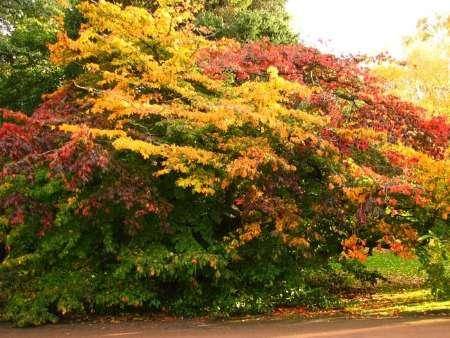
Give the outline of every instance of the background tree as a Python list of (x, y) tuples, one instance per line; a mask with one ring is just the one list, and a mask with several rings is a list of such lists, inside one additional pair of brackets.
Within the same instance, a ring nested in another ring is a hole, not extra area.
[[(201, 28), (200, 31), (212, 39), (225, 38), (232, 38), (244, 42), (257, 40), (263, 38), (268, 38), (271, 42), (278, 43), (292, 43), (297, 41), (296, 34), (292, 32), (290, 27), (289, 16), (285, 8), (286, 0), (194, 0), (192, 1), (178, 1), (184, 6), (188, 5), (195, 9), (196, 13), (196, 17), (195, 24)], [(143, 7), (153, 12), (158, 6), (158, 1), (154, 0), (111, 0), (111, 2), (125, 6), (130, 6)]]
[(431, 115), (445, 115), (450, 116), (450, 83), (449, 70), (450, 48), (450, 16), (445, 17), (437, 17), (432, 20), (428, 19), (423, 19), (418, 22), (416, 34), (406, 39), (404, 44), (406, 53), (406, 59), (401, 62), (393, 60), (381, 62), (374, 69), (375, 74), (382, 77), (386, 80), (385, 87), (388, 91), (404, 99), (415, 103), (425, 108)]
[(55, 14), (55, 9), (56, 0), (3, 0), (0, 4), (0, 22), (3, 27), (11, 29), (26, 18), (47, 19)]
[(271, 41), (277, 43), (291, 43), (297, 40), (296, 35), (291, 31), (289, 23), (289, 16), (285, 9), (286, 0), (205, 0), (205, 11), (201, 13), (197, 16), (197, 25), (208, 27), (212, 38), (220, 38), (225, 37), (234, 38), (240, 41), (254, 41), (266, 37)]
[(55, 0), (42, 0), (30, 1), (8, 0), (0, 5), (0, 21), (3, 28), (0, 32), (0, 106), (22, 111), (29, 113), (40, 103), (42, 94), (52, 91), (58, 86), (63, 75), (62, 69), (52, 64), (49, 60), (49, 53), (47, 45), (56, 41), (56, 33), (61, 25), (57, 17), (62, 15), (62, 8)]

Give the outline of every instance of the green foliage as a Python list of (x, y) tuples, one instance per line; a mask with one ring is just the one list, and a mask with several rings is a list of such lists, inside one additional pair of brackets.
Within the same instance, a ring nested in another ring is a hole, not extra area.
[(284, 8), (284, 1), (248, 1), (206, 1), (206, 11), (200, 13), (197, 17), (197, 25), (207, 27), (211, 32), (212, 38), (233, 38), (240, 41), (253, 41), (266, 38), (275, 43), (292, 43), (296, 41), (296, 36), (291, 30), (289, 24), (289, 17)]
[(0, 7), (0, 18), (8, 28), (4, 32), (0, 31), (0, 106), (30, 113), (41, 101), (42, 94), (53, 91), (60, 85), (63, 74), (62, 69), (50, 63), (47, 45), (56, 41), (57, 24), (54, 18), (59, 12), (58, 6), (51, 0), (41, 1), (10, 1), (12, 7), (4, 10)]
[[(328, 307), (336, 304), (323, 286), (313, 288), (300, 280), (305, 275), (294, 266), (285, 263), (295, 260), (295, 254), (279, 247), (277, 257), (273, 258), (273, 239), (263, 240), (248, 250), (242, 251), (240, 260), (233, 261), (214, 239), (214, 235), (208, 232), (211, 214), (203, 212), (205, 206), (188, 209), (188, 201), (177, 206), (173, 213), (174, 234), (169, 241), (154, 220), (149, 220), (138, 237), (132, 238), (122, 233), (118, 223), (105, 224), (101, 221), (82, 222), (67, 206), (58, 212), (56, 225), (37, 241), (34, 235), (36, 228), (32, 221), (3, 233), (7, 238), (6, 245), (14, 247), (20, 258), (9, 257), (2, 265), (0, 284), (3, 297), (8, 298), (8, 304), (4, 310), (4, 319), (13, 321), (19, 326), (40, 324), (56, 320), (56, 315), (93, 312), (100, 313), (167, 310), (175, 315), (192, 316), (207, 313), (222, 317), (235, 314), (267, 312), (279, 305), (308, 305), (316, 307)], [(188, 227), (180, 222), (192, 223), (197, 220), (198, 227)], [(243, 256), (255, 256), (251, 262)], [(36, 186), (31, 191), (41, 191)], [(219, 205), (209, 205), (217, 209)], [(116, 213), (120, 218), (120, 208)]]
[[(356, 280), (363, 276), (345, 263), (339, 268), (330, 264), (327, 259), (305, 259), (297, 249), (285, 246), (280, 239), (267, 232), (247, 245), (232, 253), (228, 252), (222, 238), (231, 219), (224, 220), (222, 200), (194, 195), (174, 186), (172, 176), (161, 182), (158, 191), (168, 201), (176, 201), (167, 221), (170, 226), (165, 228), (158, 217), (150, 215), (145, 218), (139, 230), (125, 229), (122, 224), (127, 220), (129, 212), (123, 204), (111, 201), (107, 209), (96, 211), (95, 217), (82, 216), (77, 209), (78, 203), (70, 199), (61, 181), (49, 178), (47, 170), (38, 168), (34, 182), (31, 186), (23, 175), (12, 178), (2, 186), (0, 197), (8, 195), (14, 191), (22, 193), (47, 206), (58, 202), (54, 225), (41, 236), (41, 220), (27, 216), (22, 224), (0, 228), (0, 247), (14, 248), (2, 263), (0, 273), (0, 301), (5, 303), (2, 317), (20, 326), (37, 325), (58, 320), (56, 316), (89, 313), (105, 314), (129, 312), (155, 312), (166, 311), (172, 314), (187, 317), (207, 314), (218, 317), (227, 317), (233, 315), (267, 313), (280, 306), (303, 306), (314, 310), (341, 306), (334, 291), (346, 288), (347, 279)], [(136, 171), (145, 170), (138, 158), (126, 156), (116, 159)], [(113, 181), (115, 177), (105, 175), (81, 194), (102, 190), (101, 186)], [(137, 237), (132, 231), (138, 231)]]
[(57, 13), (56, 0), (2, 0), (0, 3), (0, 26), (8, 30), (14, 29), (19, 24), (26, 18), (34, 18), (38, 20), (47, 21)]
[(418, 255), (423, 267), (427, 274), (427, 281), (431, 289), (432, 294), (438, 299), (445, 300), (450, 299), (450, 243), (442, 237), (430, 232), (430, 234), (422, 237), (421, 239), (425, 245), (418, 250)]
[(74, 39), (78, 37), (79, 32), (81, 25), (85, 20), (80, 12), (77, 8), (76, 5), (78, 1), (76, 0), (72, 0), (72, 4), (65, 9), (64, 14), (64, 29), (69, 37)]

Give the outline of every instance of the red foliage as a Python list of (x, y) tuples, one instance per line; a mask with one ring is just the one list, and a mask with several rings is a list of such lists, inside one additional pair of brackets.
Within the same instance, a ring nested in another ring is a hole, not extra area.
[(238, 81), (244, 81), (256, 76), (264, 76), (268, 67), (275, 66), (278, 70), (280, 75), (291, 81), (317, 85), (331, 89), (342, 88), (343, 83), (349, 88), (353, 88), (360, 83), (353, 80), (362, 72), (355, 65), (356, 59), (340, 59), (328, 54), (322, 54), (318, 50), (300, 45), (275, 45), (267, 41), (249, 43), (243, 46), (234, 45), (220, 50), (212, 50), (206, 49), (199, 52), (198, 56), (199, 64), (205, 73), (210, 75), (214, 78), (224, 78), (226, 72), (233, 73)]
[(8, 158), (13, 160), (17, 160), (29, 153), (33, 151), (33, 146), (29, 135), (24, 127), (16, 124), (10, 123), (3, 123), (0, 128), (0, 155), (4, 158)]
[[(309, 101), (310, 107), (330, 116), (332, 123), (332, 127), (346, 126), (374, 128), (374, 130), (387, 132), (392, 142), (400, 140), (418, 150), (426, 152), (434, 157), (442, 158), (450, 138), (450, 123), (443, 116), (429, 120), (425, 118), (424, 110), (409, 103), (402, 101), (398, 98), (384, 93), (377, 79), (373, 77), (364, 69), (358, 65), (358, 60), (354, 58), (338, 58), (328, 54), (322, 54), (318, 50), (300, 45), (274, 45), (267, 41), (250, 43), (240, 46), (235, 44), (217, 49), (204, 49), (198, 53), (198, 63), (204, 72), (213, 78), (224, 78), (229, 74), (234, 75), (238, 83), (257, 77), (264, 77), (268, 68), (272, 66), (278, 68), (280, 75), (289, 80), (321, 87), (322, 91), (312, 95)], [(351, 105), (352, 109), (350, 114), (343, 114), (343, 105)], [(335, 144), (344, 151), (350, 144)], [(368, 145), (360, 143), (356, 146), (361, 149), (365, 149)], [(336, 137), (333, 141), (340, 141)]]
[(93, 141), (92, 136), (85, 132), (81, 131), (81, 132), (74, 134), (70, 140), (58, 149), (50, 154), (49, 153), (50, 167), (54, 173), (58, 173), (63, 177), (71, 176), (67, 181), (67, 185), (69, 189), (75, 189), (80, 184), (86, 183), (91, 179), (93, 172), (97, 169), (104, 169), (108, 163), (108, 156), (107, 152), (99, 148)]
[(425, 131), (426, 131), (429, 136), (433, 138), (433, 142), (437, 144), (446, 144), (450, 137), (450, 124), (446, 116), (433, 117), (433, 118), (429, 120), (424, 120), (420, 121), (420, 128)]
[(44, 101), (35, 111), (32, 116), (32, 119), (36, 122), (40, 122), (44, 124), (48, 124), (50, 122), (56, 123), (59, 122), (63, 122), (69, 119), (73, 119), (74, 115), (76, 116), (79, 107), (73, 104), (73, 96), (74, 94), (72, 86), (65, 86), (58, 89), (54, 92), (45, 96)]
[[(89, 181), (97, 169), (104, 169), (108, 163), (107, 152), (94, 142), (90, 134), (82, 131), (71, 138), (64, 133), (58, 131), (55, 126), (61, 123), (72, 123), (79, 118), (78, 108), (74, 103), (74, 91), (66, 86), (47, 96), (43, 104), (29, 117), (24, 114), (0, 109), (0, 164), (2, 168), (0, 177), (15, 177), (19, 175), (25, 176), (31, 186), (35, 180), (36, 168), (46, 166), (50, 168), (49, 178), (54, 178), (62, 180), (66, 183), (66, 188), (73, 190)], [(37, 234), (39, 236), (44, 236), (46, 231), (52, 227), (54, 220), (54, 210), (56, 206), (44, 203), (34, 198), (19, 187), (17, 191), (0, 200), (0, 212), (5, 211), (5, 215), (9, 216), (9, 224), (13, 226), (26, 222), (27, 215), (31, 209), (34, 220), (40, 220), (41, 227)]]
[[(35, 162), (48, 163), (53, 163), (54, 167), (63, 167), (61, 163), (67, 162), (64, 167), (69, 173), (78, 172), (76, 178), (85, 182), (94, 162), (98, 162), (99, 168), (104, 166), (105, 158), (91, 151), (91, 155), (81, 153), (75, 150), (80, 140), (80, 135), (72, 139), (68, 139), (67, 135), (54, 129), (59, 123), (72, 123), (77, 120), (79, 108), (74, 103), (74, 91), (68, 86), (59, 89), (55, 92), (46, 96), (42, 105), (29, 117), (23, 114), (6, 110), (0, 110), (0, 158), (13, 161), (3, 167), (3, 175), (7, 175), (15, 172), (24, 174), (27, 166), (32, 166)], [(80, 157), (77, 164), (72, 163), (69, 169), (71, 156)]]

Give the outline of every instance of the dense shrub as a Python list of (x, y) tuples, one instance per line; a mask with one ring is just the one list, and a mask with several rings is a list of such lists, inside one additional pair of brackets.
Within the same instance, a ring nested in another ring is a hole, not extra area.
[[(416, 246), (418, 237), (440, 222), (446, 222), (449, 206), (448, 123), (444, 120), (437, 126), (425, 118), (420, 109), (382, 93), (373, 80), (351, 60), (342, 60), (299, 46), (273, 46), (267, 42), (242, 46), (229, 41), (209, 42), (192, 33), (185, 20), (192, 19), (189, 10), (163, 6), (150, 15), (145, 9), (130, 7), (124, 9), (101, 0), (98, 4), (82, 3), (79, 8), (86, 21), (76, 36), (59, 33), (58, 42), (50, 47), (54, 63), (76, 70), (77, 76), (48, 97), (31, 117), (7, 110), (2, 111), (0, 133), (0, 248), (0, 302), (5, 318), (24, 326), (56, 320), (56, 314), (167, 311), (178, 315), (260, 313), (281, 305), (330, 306), (337, 304), (332, 294), (346, 278), (329, 263), (340, 258), (365, 259), (368, 247), (385, 246), (405, 256)], [(342, 262), (343, 269), (357, 278), (373, 280), (359, 266)], [(235, 62), (226, 57), (229, 53), (236, 56)]]
[(418, 250), (418, 256), (423, 267), (427, 274), (427, 281), (431, 289), (432, 294), (439, 299), (450, 299), (450, 245), (448, 241), (448, 235), (446, 240), (430, 231), (430, 234), (423, 236), (421, 239), (424, 245)]

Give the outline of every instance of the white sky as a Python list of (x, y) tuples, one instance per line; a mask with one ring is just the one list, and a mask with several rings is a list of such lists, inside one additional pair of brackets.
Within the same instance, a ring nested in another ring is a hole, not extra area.
[(299, 33), (301, 40), (324, 51), (340, 54), (350, 54), (364, 53), (372, 55), (377, 54), (385, 50), (389, 51), (393, 56), (402, 57), (402, 38), (415, 32), (417, 20), (423, 17), (430, 17), (437, 13), (444, 14), (450, 14), (450, 0), (288, 0), (287, 8), (292, 17), (292, 25), (295, 31)]

